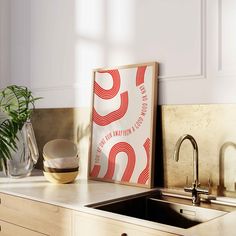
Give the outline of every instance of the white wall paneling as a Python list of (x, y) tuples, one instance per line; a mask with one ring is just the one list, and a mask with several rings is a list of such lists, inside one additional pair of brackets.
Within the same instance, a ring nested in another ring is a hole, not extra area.
[(10, 3), (10, 63), (11, 77), (10, 81), (12, 84), (16, 84), (30, 86), (31, 79), (30, 76), (30, 59), (31, 61), (30, 54), (30, 0), (11, 0)]
[(235, 71), (236, 43), (236, 4), (235, 0), (148, 0), (75, 0), (71, 1), (59, 0), (11, 0), (11, 61), (12, 81), (29, 85), (37, 95), (45, 97), (40, 102), (40, 107), (63, 107), (90, 106), (92, 73), (93, 68), (153, 61), (160, 61), (160, 68), (159, 104), (223, 103), (236, 102), (235, 90), (236, 86)]
[(208, 50), (208, 76), (207, 76), (209, 84), (208, 86), (211, 96), (213, 93), (213, 99), (210, 97), (207, 99), (216, 103), (236, 103), (235, 91), (236, 87), (236, 42), (236, 2), (233, 0), (217, 0), (213, 1), (208, 1), (208, 35), (208, 40), (207, 44)]
[(0, 0), (0, 88), (2, 88), (6, 86), (9, 82), (10, 78), (10, 42), (9, 44), (10, 36), (10, 30), (9, 32), (10, 26), (10, 2), (7, 0)]
[(218, 68), (219, 76), (227, 77), (228, 76), (234, 76), (235, 78), (236, 72), (236, 16), (236, 1), (234, 0), (218, 0)]
[(36, 95), (44, 97), (45, 98), (39, 101), (41, 107), (75, 107), (77, 98), (75, 88), (75, 37), (74, 30), (75, 32), (74, 1), (54, 0), (49, 1), (47, 0), (30, 0), (30, 15), (31, 25), (30, 29), (31, 41), (31, 75), (30, 73), (31, 81), (31, 87)]
[(205, 65), (205, 79), (199, 80), (193, 78), (193, 79), (182, 81), (178, 80), (168, 81), (162, 81), (160, 85), (160, 102), (163, 104), (179, 104), (224, 103), (235, 103), (236, 101), (235, 91), (236, 87), (235, 72), (236, 67), (235, 63), (236, 59), (235, 41), (236, 29), (235, 25), (236, 19), (236, 2), (233, 0), (204, 0), (202, 3), (202, 32), (206, 31), (202, 35), (203, 55), (206, 55), (204, 64), (204, 57), (202, 57), (202, 64)]
[[(65, 95), (70, 90), (75, 102), (70, 105), (82, 104), (76, 95), (82, 92), (86, 98), (90, 97), (91, 91), (91, 70), (97, 67), (109, 66), (135, 63), (155, 60), (161, 62), (160, 69), (160, 81), (204, 79), (205, 77), (205, 2), (201, 0), (182, 0), (177, 2), (170, 0), (152, 0), (148, 2), (141, 0), (118, 1), (112, 0), (79, 0), (68, 3), (64, 1), (36, 1), (31, 1), (31, 69), (32, 87), (39, 95), (42, 91), (46, 97), (58, 96), (65, 88)], [(57, 103), (53, 106), (68, 105), (74, 100), (67, 98)], [(89, 99), (86, 99), (88, 105)], [(88, 88), (83, 90), (80, 88)]]

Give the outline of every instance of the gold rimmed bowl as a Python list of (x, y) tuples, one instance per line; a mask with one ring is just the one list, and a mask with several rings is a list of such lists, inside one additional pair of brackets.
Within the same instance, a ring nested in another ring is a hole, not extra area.
[(69, 172), (47, 172), (45, 171), (43, 172), (45, 177), (49, 182), (57, 184), (61, 184), (72, 183), (76, 178), (78, 174), (78, 169), (77, 171)]

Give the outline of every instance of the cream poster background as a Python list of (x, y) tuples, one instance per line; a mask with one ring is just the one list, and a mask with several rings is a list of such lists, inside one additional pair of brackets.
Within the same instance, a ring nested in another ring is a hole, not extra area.
[(156, 97), (155, 95), (156, 77), (156, 71), (155, 63), (146, 63), (148, 64), (137, 65), (114, 69), (105, 70), (99, 70), (95, 71), (94, 86), (94, 99), (92, 121), (93, 119), (91, 154), (91, 164), (90, 177), (97, 178), (109, 181), (117, 181), (126, 182), (132, 184), (150, 185), (150, 175), (152, 158), (150, 149), (152, 148), (153, 140), (153, 132), (154, 114), (155, 110), (154, 106)]

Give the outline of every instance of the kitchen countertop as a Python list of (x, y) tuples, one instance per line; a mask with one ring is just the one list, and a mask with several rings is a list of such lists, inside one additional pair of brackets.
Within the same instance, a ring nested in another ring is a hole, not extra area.
[(170, 232), (182, 235), (195, 235), (204, 236), (208, 235), (221, 236), (230, 236), (235, 234), (236, 210), (223, 216), (187, 229), (183, 229), (175, 227), (143, 220), (99, 210), (87, 207), (85, 205), (94, 204), (100, 202), (116, 199), (138, 194), (143, 194), (149, 192), (151, 189), (116, 184), (104, 182), (78, 179), (73, 184), (63, 184), (59, 185), (50, 183), (43, 177), (41, 171), (36, 171), (33, 176), (30, 176), (26, 178), (18, 179), (12, 179), (4, 177), (0, 174), (0, 192), (16, 196), (47, 203), (59, 206), (100, 216), (148, 227), (158, 230)]

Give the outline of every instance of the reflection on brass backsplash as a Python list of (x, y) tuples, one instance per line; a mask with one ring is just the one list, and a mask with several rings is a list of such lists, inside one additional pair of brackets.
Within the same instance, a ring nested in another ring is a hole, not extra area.
[(187, 141), (183, 142), (180, 152), (180, 158), (179, 162), (173, 161), (173, 152), (176, 142), (181, 135), (186, 134), (190, 134), (197, 140), (199, 151), (199, 174), (201, 185), (206, 186), (208, 185), (208, 180), (210, 178), (214, 193), (219, 186), (219, 175), (221, 170), (221, 183), (227, 191), (235, 191), (236, 175), (236, 119), (236, 104), (223, 104), (219, 105), (215, 105), (174, 105), (162, 106), (163, 147), (164, 157), (164, 180), (165, 186), (172, 187), (183, 187), (186, 183), (186, 178), (188, 175), (189, 183), (190, 185), (192, 181), (193, 171), (193, 154), (192, 145)]
[[(236, 181), (236, 104), (224, 104), (218, 105), (213, 104), (211, 105), (165, 105), (158, 107), (159, 116), (157, 120), (158, 121), (157, 140), (162, 141), (158, 143), (156, 154), (156, 177), (163, 180), (154, 181), (157, 183), (164, 183), (165, 187), (182, 187), (186, 185), (186, 178), (188, 175), (189, 185), (192, 181), (193, 171), (193, 153), (192, 146), (188, 140), (184, 141), (181, 147), (179, 163), (173, 160), (173, 153), (174, 147), (179, 137), (184, 134), (190, 134), (197, 140), (199, 151), (199, 178), (202, 186), (207, 186), (210, 178), (213, 191), (213, 193), (217, 191), (223, 193), (226, 189), (228, 195), (234, 195)], [(69, 108), (59, 109), (37, 109), (34, 111), (32, 121), (41, 155), (43, 146), (47, 141), (57, 138), (67, 138), (77, 142), (80, 150), (80, 178), (87, 178), (87, 171), (88, 155), (90, 132), (90, 108), (76, 108), (78, 109)], [(37, 166), (42, 168), (42, 157)], [(164, 172), (164, 177), (162, 177), (162, 172)], [(163, 160), (159, 157), (163, 156)]]

